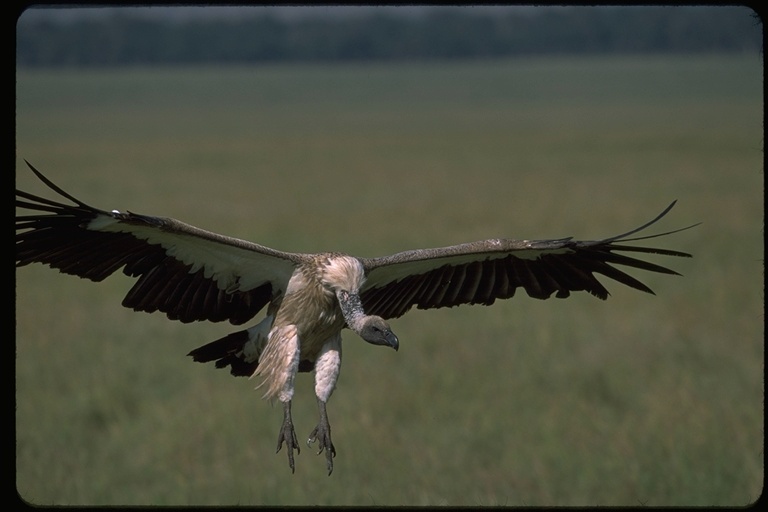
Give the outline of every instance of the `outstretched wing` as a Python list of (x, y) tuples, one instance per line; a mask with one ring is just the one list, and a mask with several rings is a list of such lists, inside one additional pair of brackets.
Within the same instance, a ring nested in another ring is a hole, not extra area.
[(672, 250), (629, 245), (623, 243), (667, 235), (681, 230), (638, 238), (626, 238), (651, 225), (668, 213), (675, 201), (656, 218), (640, 227), (624, 234), (596, 241), (579, 241), (567, 238), (549, 240), (524, 240), (492, 239), (441, 248), (408, 251), (381, 258), (360, 258), (366, 271), (366, 280), (360, 294), (364, 310), (369, 314), (390, 318), (400, 317), (414, 306), (421, 309), (448, 307), (464, 304), (493, 304), (496, 299), (511, 298), (518, 287), (522, 287), (530, 297), (547, 299), (554, 293), (557, 298), (566, 298), (574, 291), (586, 291), (599, 298), (606, 299), (609, 293), (594, 275), (599, 274), (641, 291), (653, 293), (647, 286), (613, 265), (621, 265), (658, 273), (680, 275), (671, 269), (617, 252), (687, 257), (691, 254)]
[(185, 322), (200, 320), (220, 321), (227, 320), (234, 324), (240, 324), (250, 319), (274, 297), (282, 294), (301, 255), (281, 252), (252, 243), (206, 231), (172, 219), (114, 211), (109, 212), (89, 206), (65, 192), (28, 164), (35, 174), (50, 188), (75, 204), (69, 205), (17, 190), (16, 207), (34, 211), (32, 215), (16, 215), (16, 267), (36, 262), (47, 264), (63, 272), (96, 281), (101, 281), (121, 268), (124, 274), (138, 279), (123, 300), (123, 305), (138, 311), (167, 313), (168, 318)]

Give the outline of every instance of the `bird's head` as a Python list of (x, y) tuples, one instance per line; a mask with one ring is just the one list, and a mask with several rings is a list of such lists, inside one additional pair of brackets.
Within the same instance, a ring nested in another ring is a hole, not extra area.
[(392, 331), (388, 323), (382, 318), (378, 316), (367, 316), (359, 333), (364, 340), (371, 344), (389, 346), (397, 351), (399, 347), (399, 342), (397, 337)]

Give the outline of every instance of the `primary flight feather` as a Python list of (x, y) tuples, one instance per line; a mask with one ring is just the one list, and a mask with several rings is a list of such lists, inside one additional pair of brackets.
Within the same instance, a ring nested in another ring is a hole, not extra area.
[(492, 305), (496, 299), (511, 298), (520, 287), (532, 298), (567, 297), (573, 291), (585, 291), (603, 300), (609, 293), (595, 276), (599, 274), (641, 291), (653, 293), (648, 287), (616, 266), (676, 275), (674, 270), (637, 258), (645, 253), (690, 258), (686, 252), (628, 244), (673, 233), (681, 230), (634, 238), (628, 238), (658, 221), (674, 206), (674, 202), (653, 220), (627, 233), (595, 241), (579, 241), (568, 238), (545, 240), (492, 239), (439, 248), (411, 250), (380, 258), (361, 258), (339, 253), (289, 253), (207, 231), (170, 218), (94, 208), (63, 191), (28, 163), (41, 182), (74, 204), (67, 204), (17, 190), (16, 207), (33, 211), (32, 215), (16, 215), (16, 267), (40, 261), (65, 273), (99, 282), (119, 270), (136, 280), (121, 304), (138, 311), (163, 312), (171, 319), (186, 322), (205, 320), (244, 324), (266, 308), (262, 321), (189, 352), (196, 362), (214, 362), (217, 368), (229, 367), (234, 376), (261, 376), (266, 398), (277, 398), (283, 405), (283, 421), (279, 431), (277, 449), (286, 444), (290, 469), (294, 471), (294, 452), (300, 450), (290, 413), (296, 372), (314, 371), (319, 423), (309, 436), (308, 445), (318, 441), (319, 453), (325, 451), (327, 471), (331, 474), (336, 453), (325, 406), (335, 387), (341, 365), (341, 332), (346, 326), (371, 344), (398, 348), (399, 342), (386, 320), (403, 315), (414, 306), (423, 310), (466, 304)]

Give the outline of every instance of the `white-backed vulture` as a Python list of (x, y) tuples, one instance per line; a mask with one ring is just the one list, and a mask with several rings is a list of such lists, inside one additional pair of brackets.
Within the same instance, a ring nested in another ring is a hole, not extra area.
[(294, 472), (294, 451), (300, 452), (290, 413), (296, 373), (314, 371), (319, 422), (309, 436), (308, 444), (318, 441), (319, 453), (325, 452), (328, 474), (333, 470), (334, 447), (325, 406), (338, 380), (341, 361), (341, 330), (348, 327), (369, 343), (398, 349), (399, 342), (386, 320), (401, 316), (414, 306), (421, 309), (448, 307), (464, 304), (492, 305), (496, 299), (511, 298), (519, 286), (533, 298), (566, 297), (573, 291), (585, 291), (603, 300), (609, 293), (594, 275), (599, 274), (636, 289), (653, 294), (647, 286), (614, 266), (618, 265), (665, 274), (678, 274), (672, 270), (622, 253), (691, 257), (686, 252), (624, 244), (670, 234), (681, 230), (634, 238), (628, 237), (656, 222), (672, 208), (674, 202), (653, 220), (625, 234), (594, 241), (579, 241), (568, 238), (541, 240), (491, 239), (440, 248), (413, 250), (377, 258), (361, 258), (339, 253), (307, 254), (284, 252), (200, 229), (169, 218), (95, 209), (65, 192), (28, 164), (41, 181), (74, 204), (66, 204), (17, 190), (16, 207), (33, 211), (32, 215), (16, 215), (16, 267), (39, 261), (63, 272), (98, 282), (119, 270), (137, 279), (122, 302), (123, 306), (145, 312), (159, 311), (180, 322), (227, 320), (236, 326), (247, 322), (266, 306), (266, 315), (260, 322), (189, 352), (195, 362), (214, 362), (217, 368), (229, 367), (234, 376), (261, 376), (266, 398), (277, 398), (283, 405), (284, 418), (279, 432), (277, 450), (286, 444), (289, 466)]

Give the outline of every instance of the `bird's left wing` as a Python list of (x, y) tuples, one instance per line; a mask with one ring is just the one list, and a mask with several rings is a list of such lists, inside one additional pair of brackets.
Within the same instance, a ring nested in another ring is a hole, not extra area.
[(284, 292), (293, 270), (303, 255), (278, 251), (256, 244), (206, 231), (170, 218), (141, 215), (128, 212), (106, 211), (92, 207), (66, 193), (30, 165), (35, 174), (49, 187), (75, 204), (69, 205), (17, 190), (16, 206), (35, 213), (16, 216), (16, 267), (36, 262), (47, 264), (63, 272), (98, 282), (122, 268), (125, 275), (138, 278), (123, 301), (123, 305), (138, 311), (162, 311), (171, 319), (187, 322), (199, 320), (224, 321), (239, 324), (249, 320), (270, 301)]
[(669, 256), (690, 257), (687, 253), (666, 249), (628, 245), (623, 243), (667, 235), (681, 230), (636, 238), (627, 237), (657, 222), (674, 206), (674, 202), (653, 220), (627, 233), (596, 241), (579, 241), (568, 238), (545, 240), (527, 240), (493, 239), (440, 248), (407, 251), (380, 258), (360, 258), (366, 271), (366, 280), (361, 290), (361, 300), (366, 313), (387, 318), (399, 317), (414, 306), (421, 309), (448, 307), (464, 304), (490, 305), (497, 299), (511, 298), (518, 287), (522, 287), (530, 297), (547, 299), (554, 293), (557, 298), (569, 297), (571, 291), (586, 291), (602, 299), (608, 298), (608, 291), (594, 276), (600, 274), (641, 291), (653, 293), (649, 287), (613, 265), (618, 265), (667, 274), (679, 274), (673, 270), (630, 256), (618, 254), (618, 251), (643, 254), (651, 253)]

